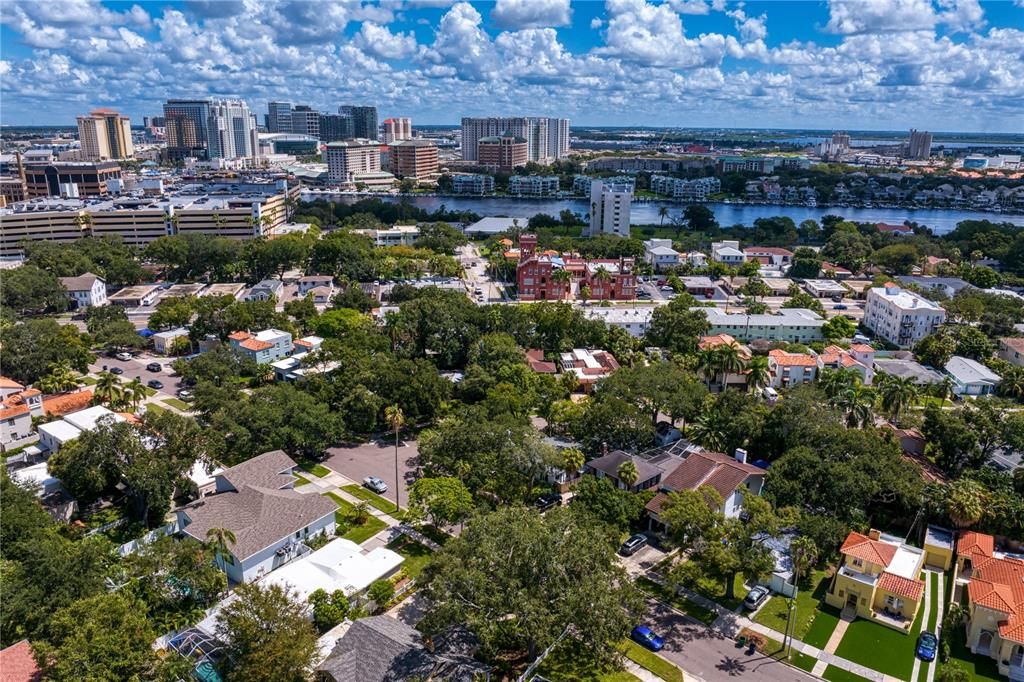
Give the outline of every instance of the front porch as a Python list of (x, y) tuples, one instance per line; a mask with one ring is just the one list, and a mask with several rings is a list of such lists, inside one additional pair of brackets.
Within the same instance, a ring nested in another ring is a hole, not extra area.
[(871, 614), (871, 619), (883, 625), (905, 633), (909, 633), (913, 623), (912, 619), (906, 617), (901, 614), (889, 611), (872, 609)]

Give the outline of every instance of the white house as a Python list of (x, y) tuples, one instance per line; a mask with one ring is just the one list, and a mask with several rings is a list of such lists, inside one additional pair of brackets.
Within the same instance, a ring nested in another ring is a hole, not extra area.
[(105, 280), (89, 271), (77, 277), (63, 277), (59, 279), (67, 291), (74, 307), (80, 309), (90, 306), (102, 306), (108, 303)]
[(246, 331), (238, 331), (231, 333), (228, 337), (231, 347), (237, 352), (248, 356), (258, 364), (269, 364), (293, 353), (292, 335), (287, 332), (274, 329), (269, 329), (252, 334)]
[(334, 517), (337, 507), (329, 498), (316, 494), (304, 495), (293, 490), (295, 463), (281, 450), (261, 454), (216, 475), (213, 493), (176, 510), (179, 526), (184, 533), (202, 542), (208, 542), (207, 533), (212, 529), (222, 528), (232, 531), (237, 541), (229, 546), (229, 554), (219, 561), (233, 583), (251, 581), (283, 565), (307, 552), (303, 541), (314, 536), (331, 533), (335, 523)]
[(180, 328), (156, 333), (151, 338), (155, 352), (166, 355), (170, 354), (173, 349), (175, 340), (181, 338), (188, 338), (189, 330), (183, 327), (178, 327)]
[(774, 349), (769, 352), (769, 367), (771, 374), (771, 386), (775, 388), (787, 387), (804, 383), (811, 383), (816, 379), (818, 371), (818, 359), (812, 355), (800, 353), (792, 353), (779, 349)]
[(653, 268), (655, 272), (662, 272), (667, 269), (677, 266), (680, 262), (680, 253), (674, 250), (670, 239), (651, 239), (644, 242), (644, 258)]
[(57, 451), (65, 444), (79, 437), (82, 432), (92, 430), (101, 424), (126, 421), (123, 417), (102, 406), (94, 406), (66, 415), (63, 419), (41, 424), (37, 429), (39, 436), (39, 447), (52, 453)]
[(329, 594), (340, 589), (347, 598), (359, 594), (377, 580), (386, 578), (396, 572), (405, 559), (401, 555), (385, 547), (377, 547), (364, 554), (361, 546), (347, 539), (336, 538), (323, 547), (296, 560), (268, 575), (261, 583), (264, 587), (274, 584), (279, 585), (290, 592), (297, 592), (299, 601), (305, 603), (310, 595), (318, 589), (323, 589)]
[(304, 296), (310, 291), (321, 287), (333, 290), (334, 286), (334, 280), (332, 276), (328, 275), (308, 275), (298, 279), (298, 297)]
[(0, 444), (8, 444), (31, 435), (32, 431), (32, 416), (40, 416), (44, 414), (42, 403), (42, 393), (36, 389), (25, 389), (19, 384), (5, 377), (0, 377), (0, 393), (3, 397), (0, 401)]
[(958, 396), (975, 396), (993, 394), (1002, 378), (990, 370), (982, 364), (972, 359), (954, 355), (945, 365), (944, 370), (953, 380), (953, 393)]
[(279, 299), (283, 291), (284, 283), (276, 279), (268, 279), (260, 282), (251, 289), (244, 297), (244, 301), (266, 301)]
[(725, 241), (712, 243), (712, 260), (733, 266), (742, 264), (746, 259), (746, 255), (739, 247), (739, 241), (735, 240), (729, 240)]
[(747, 452), (738, 448), (733, 458), (724, 454), (704, 451), (690, 453), (682, 463), (664, 477), (658, 487), (659, 492), (645, 505), (653, 525), (663, 525), (659, 517), (670, 493), (682, 490), (695, 490), (705, 485), (715, 489), (723, 501), (719, 511), (731, 518), (736, 518), (740, 513), (744, 493), (760, 495), (766, 478), (766, 471), (747, 462)]
[(804, 281), (804, 288), (807, 293), (816, 298), (824, 298), (836, 296), (842, 297), (848, 294), (849, 290), (834, 280), (822, 279), (808, 279)]
[(909, 348), (933, 332), (944, 322), (946, 315), (945, 310), (939, 305), (889, 281), (884, 287), (875, 287), (868, 290), (863, 325), (884, 339), (901, 348)]

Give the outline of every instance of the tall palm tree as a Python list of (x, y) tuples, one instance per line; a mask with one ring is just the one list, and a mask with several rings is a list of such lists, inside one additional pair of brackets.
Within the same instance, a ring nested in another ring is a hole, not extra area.
[(667, 206), (662, 205), (658, 210), (658, 214), (660, 219), (660, 225), (664, 225), (664, 221), (669, 215), (669, 210)]
[(945, 508), (953, 525), (959, 528), (971, 527), (980, 521), (984, 514), (988, 499), (987, 491), (981, 484), (971, 479), (961, 478), (949, 484), (946, 490)]
[(221, 527), (209, 529), (206, 534), (207, 546), (214, 553), (215, 559), (221, 560), (226, 574), (228, 563), (226, 559), (231, 557), (231, 553), (230, 548), (236, 544), (237, 539), (234, 533), (229, 529)]
[(617, 471), (618, 478), (624, 485), (627, 490), (631, 490), (633, 486), (637, 481), (639, 477), (639, 472), (633, 460), (627, 459), (620, 464)]
[(727, 384), (729, 374), (737, 374), (743, 371), (745, 364), (739, 346), (735, 341), (731, 343), (720, 345), (715, 350), (718, 361), (718, 368), (722, 375), (722, 379), (723, 391)]
[(96, 400), (113, 405), (119, 404), (123, 399), (123, 387), (117, 376), (109, 372), (101, 372), (94, 389), (94, 393)]
[(1011, 367), (1002, 373), (1002, 378), (999, 387), (999, 394), (1018, 399), (1024, 396), (1024, 368), (1016, 367)]
[(709, 391), (713, 380), (717, 380), (717, 375), (720, 368), (720, 357), (714, 348), (706, 348), (698, 351), (697, 356), (697, 370), (705, 377), (707, 387)]
[(561, 268), (554, 271), (551, 276), (551, 281), (563, 285), (565, 288), (565, 293), (560, 297), (563, 298), (569, 292), (572, 279), (571, 273), (568, 270)]
[(140, 378), (136, 378), (122, 389), (122, 400), (124, 404), (130, 407), (132, 411), (137, 410), (139, 406), (148, 395), (142, 383)]
[(873, 414), (872, 409), (875, 399), (874, 391), (858, 383), (857, 382), (840, 393), (835, 399), (835, 403), (846, 415), (847, 425), (851, 428), (863, 428), (872, 422)]
[(400, 509), (399, 496), (400, 481), (399, 474), (399, 462), (398, 458), (399, 440), (399, 432), (405, 422), (404, 413), (399, 405), (395, 404), (386, 407), (384, 411), (384, 418), (386, 423), (393, 429), (395, 439), (394, 443), (395, 461), (395, 486), (396, 512)]
[(951, 377), (947, 375), (942, 377), (942, 380), (932, 385), (932, 390), (935, 396), (940, 399), (942, 408), (944, 407), (947, 400), (951, 398), (953, 394), (953, 381)]
[(610, 282), (612, 277), (611, 274), (605, 266), (599, 265), (595, 270), (593, 274), (593, 280), (601, 284), (601, 294), (600, 298), (604, 299), (611, 298), (607, 288), (608, 283)]
[(858, 378), (856, 374), (846, 369), (831, 370), (823, 371), (819, 379), (819, 385), (831, 401), (835, 402), (839, 396), (858, 382)]
[(878, 389), (881, 401), (881, 406), (892, 418), (894, 423), (899, 426), (900, 418), (918, 397), (919, 389), (911, 378), (881, 375), (885, 377), (879, 384)]
[(798, 583), (802, 576), (809, 574), (812, 567), (817, 563), (819, 556), (819, 551), (817, 546), (811, 538), (807, 536), (800, 536), (793, 539), (790, 545), (790, 553), (793, 565), (794, 573), (794, 584)]
[(768, 358), (764, 356), (755, 356), (750, 359), (746, 366), (746, 380), (748, 388), (752, 390), (758, 390), (766, 386), (770, 383), (771, 377), (769, 362)]

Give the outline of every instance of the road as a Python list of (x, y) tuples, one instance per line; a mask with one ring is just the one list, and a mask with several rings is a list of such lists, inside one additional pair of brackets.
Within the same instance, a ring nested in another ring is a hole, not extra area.
[[(328, 458), (324, 461), (324, 465), (356, 483), (360, 483), (368, 476), (372, 475), (382, 479), (390, 489), (382, 496), (389, 500), (395, 500), (395, 461), (394, 440), (392, 436), (354, 446), (337, 447), (327, 448)], [(399, 439), (399, 474), (401, 481), (399, 496), (399, 505), (408, 506), (408, 487), (416, 479), (418, 460), (418, 450), (416, 440)]]
[(653, 599), (647, 601), (649, 619), (646, 624), (665, 639), (665, 647), (660, 653), (663, 657), (677, 665), (690, 675), (699, 677), (708, 682), (723, 682), (740, 678), (747, 682), (816, 682), (818, 678), (759, 653), (748, 655), (746, 648), (737, 648), (735, 642), (716, 631), (694, 621)]
[[(471, 296), (478, 304), (497, 302), (504, 300), (503, 290), (499, 284), (491, 279), (486, 271), (487, 261), (481, 257), (478, 247), (474, 244), (469, 244), (458, 248), (457, 257), (464, 268)], [(485, 300), (480, 301), (478, 296), (474, 293), (477, 288), (481, 289)]]

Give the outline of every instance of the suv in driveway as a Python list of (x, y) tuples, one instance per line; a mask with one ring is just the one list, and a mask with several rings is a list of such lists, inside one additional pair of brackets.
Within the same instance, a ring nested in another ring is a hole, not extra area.
[(758, 585), (751, 589), (746, 596), (743, 602), (744, 607), (749, 610), (756, 610), (770, 595), (770, 590), (763, 586)]
[(380, 478), (373, 476), (368, 476), (363, 481), (363, 486), (376, 493), (382, 494), (388, 491), (388, 485)]
[(535, 500), (535, 505), (539, 512), (544, 512), (551, 508), (562, 504), (562, 499), (561, 495), (554, 493), (545, 493)]
[(631, 556), (648, 544), (648, 538), (642, 534), (634, 534), (627, 539), (620, 547), (619, 552), (622, 556)]

